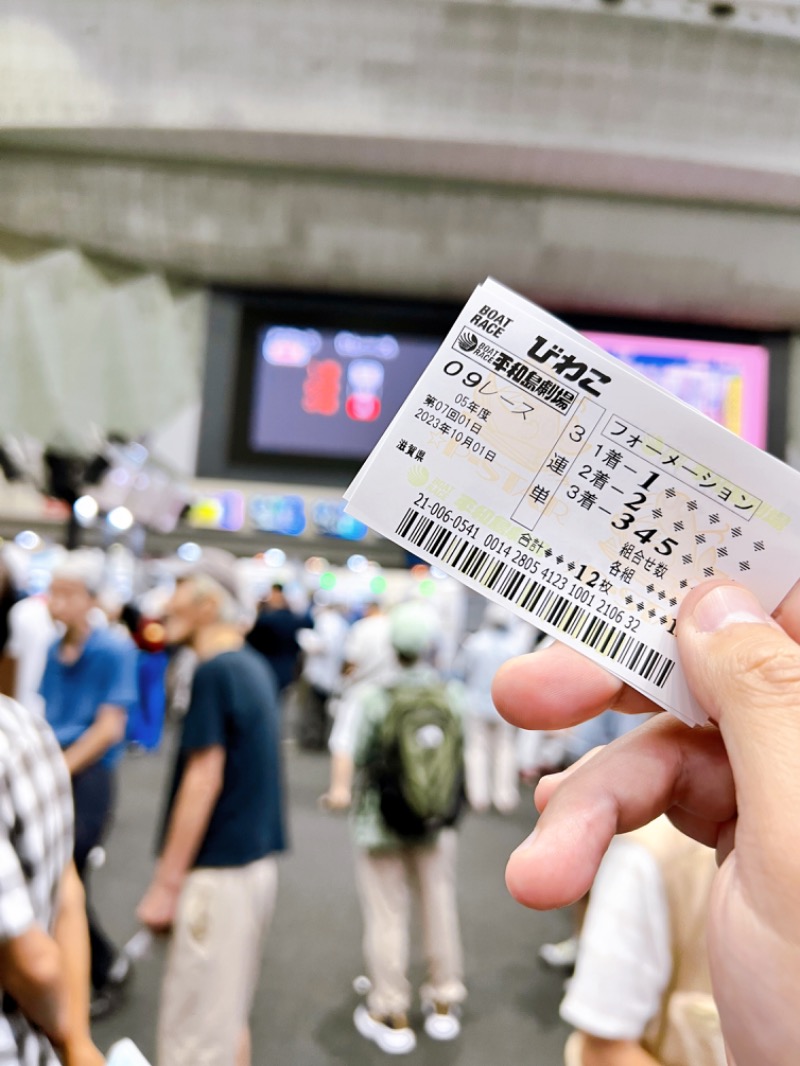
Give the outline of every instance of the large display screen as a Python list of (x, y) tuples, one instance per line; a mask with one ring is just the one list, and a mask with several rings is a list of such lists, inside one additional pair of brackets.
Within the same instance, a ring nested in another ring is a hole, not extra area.
[(323, 456), (341, 459), (361, 460), (370, 452), (438, 347), (440, 339), (389, 333), (366, 334), (349, 331), (272, 324), (258, 332), (249, 436), (251, 448), (256, 452), (300, 456)]
[[(369, 454), (437, 348), (441, 338), (396, 332), (362, 332), (287, 324), (265, 324), (256, 331), (248, 437), (249, 448), (256, 454), (360, 461)], [(758, 345), (585, 331), (596, 344), (697, 409), (761, 448), (767, 443), (769, 351)]]
[(598, 345), (682, 400), (751, 443), (764, 448), (767, 442), (769, 351), (760, 345), (666, 338), (587, 331), (586, 335)]

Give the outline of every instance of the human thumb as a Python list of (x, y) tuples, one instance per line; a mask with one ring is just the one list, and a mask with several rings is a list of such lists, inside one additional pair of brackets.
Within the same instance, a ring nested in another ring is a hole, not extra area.
[(724, 582), (693, 589), (682, 605), (678, 625), (678, 642), (683, 669), (695, 696), (721, 730), (735, 780), (739, 813), (739, 832), (759, 835), (769, 851), (788, 847), (796, 851), (796, 828), (792, 824), (800, 799), (800, 648), (763, 609), (755, 596), (742, 586)]

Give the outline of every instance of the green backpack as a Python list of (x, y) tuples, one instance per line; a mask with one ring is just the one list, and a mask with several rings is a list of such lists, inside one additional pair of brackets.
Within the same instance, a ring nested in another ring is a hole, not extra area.
[(463, 734), (461, 722), (451, 708), (446, 685), (442, 682), (424, 685), (400, 683), (389, 690), (390, 706), (380, 729), (372, 777), (379, 792), (381, 814), (388, 827), (402, 837), (419, 838), (456, 822), (462, 805), (464, 776), (463, 759)]

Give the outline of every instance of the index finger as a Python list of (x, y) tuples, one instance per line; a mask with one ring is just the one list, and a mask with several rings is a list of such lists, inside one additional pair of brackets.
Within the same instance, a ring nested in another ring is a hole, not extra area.
[(660, 709), (646, 697), (632, 689), (587, 658), (564, 645), (556, 643), (545, 649), (510, 660), (501, 667), (494, 679), (492, 695), (496, 707), (509, 722), (527, 729), (561, 729), (583, 722), (610, 708), (634, 714), (653, 712)]
[[(635, 714), (661, 711), (659, 706), (578, 652), (564, 645), (556, 643), (543, 650), (510, 660), (500, 668), (494, 680), (492, 695), (496, 707), (509, 722), (526, 729), (560, 729), (579, 724), (609, 709)], [(773, 613), (773, 617), (793, 639), (800, 642), (800, 581), (798, 581)], [(690, 595), (695, 599), (715, 585), (725, 582), (717, 579), (698, 586)]]

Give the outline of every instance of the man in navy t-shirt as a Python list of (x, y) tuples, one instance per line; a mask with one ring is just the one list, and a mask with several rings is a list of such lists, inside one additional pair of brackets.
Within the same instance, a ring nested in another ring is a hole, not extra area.
[(297, 630), (313, 627), (313, 621), (310, 614), (300, 615), (290, 609), (281, 584), (275, 583), (261, 606), (254, 625), (246, 638), (249, 645), (262, 655), (273, 669), (280, 694), (295, 680), (300, 649), (297, 639)]
[(227, 1066), (249, 1062), (249, 1015), (258, 978), (262, 947), (273, 911), (277, 885), (276, 854), (285, 848), (279, 717), (275, 679), (266, 661), (243, 642), (243, 616), (232, 555), (207, 548), (200, 562), (179, 583), (167, 610), (166, 629), (169, 643), (191, 643), (200, 661), (193, 681), (190, 705), (184, 719), (161, 838), (160, 857), (150, 886), (137, 911), (140, 921), (155, 932), (173, 932), (163, 987), (158, 1032), (158, 1066)]
[[(127, 715), (137, 698), (135, 650), (107, 631), (92, 629), (89, 619), (101, 572), (90, 552), (75, 552), (54, 572), (49, 593), (49, 609), (54, 620), (64, 625), (64, 635), (50, 647), (40, 690), (45, 703), (45, 715), (63, 751), (71, 775), (75, 812), (75, 863), (85, 887), (89, 852), (103, 842), (112, 818), (116, 788), (115, 768), (122, 753)], [(128, 975), (130, 962), (116, 950), (90, 906), (88, 912), (91, 947), (92, 1007), (95, 1018), (116, 1006), (116, 993)]]

